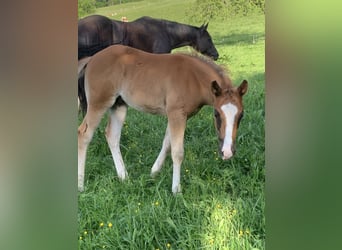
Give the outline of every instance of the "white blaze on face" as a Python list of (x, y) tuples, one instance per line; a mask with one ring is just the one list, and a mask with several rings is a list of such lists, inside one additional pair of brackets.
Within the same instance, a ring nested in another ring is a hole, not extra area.
[(225, 136), (222, 148), (221, 150), (223, 154), (222, 159), (226, 160), (232, 157), (233, 155), (232, 148), (233, 140), (232, 135), (233, 137), (233, 128), (235, 120), (235, 117), (238, 111), (237, 107), (234, 105), (230, 103), (221, 106), (221, 110), (222, 110), (225, 116), (226, 122), (225, 132)]

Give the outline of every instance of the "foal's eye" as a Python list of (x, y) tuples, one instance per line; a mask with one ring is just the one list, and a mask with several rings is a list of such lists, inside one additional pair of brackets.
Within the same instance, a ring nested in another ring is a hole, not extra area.
[(240, 122), (244, 115), (244, 111), (242, 111), (239, 116), (238, 119), (238, 124), (239, 126)]
[(214, 114), (215, 115), (216, 129), (219, 130), (221, 129), (221, 120), (219, 112), (215, 109)]

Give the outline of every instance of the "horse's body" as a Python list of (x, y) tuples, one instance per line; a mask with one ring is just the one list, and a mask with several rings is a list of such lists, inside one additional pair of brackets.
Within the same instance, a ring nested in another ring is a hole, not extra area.
[[(210, 57), (216, 60), (219, 56), (217, 51), (207, 30), (208, 25), (204, 25), (197, 27), (161, 19), (156, 19), (148, 17), (143, 17), (131, 22), (125, 22), (113, 20), (101, 15), (92, 15), (79, 20), (78, 25), (78, 59), (91, 56), (109, 46), (115, 44), (121, 44), (136, 48), (151, 53), (170, 53), (172, 49), (187, 45), (191, 46), (201, 53)], [(84, 74), (80, 73), (78, 83), (78, 94), (83, 114), (86, 110), (86, 103), (84, 89)]]
[(207, 30), (207, 25), (202, 25), (201, 27), (197, 27), (170, 21), (161, 19), (156, 19), (148, 17), (143, 17), (131, 22), (125, 22), (113, 20), (101, 15), (92, 15), (79, 20), (78, 23), (78, 59), (85, 57), (91, 56), (103, 49), (111, 45), (120, 44), (136, 48), (151, 53), (170, 53), (172, 49), (188, 45), (192, 47), (201, 53), (210, 57), (216, 60), (219, 56), (215, 47)]
[(214, 106), (215, 110), (216, 126), (220, 143), (220, 149), (223, 159), (229, 159), (234, 153), (234, 146), (238, 125), (243, 112), (242, 97), (247, 90), (247, 80), (238, 87), (233, 87), (231, 82), (222, 69), (213, 63), (198, 57), (181, 54), (151, 54), (125, 46), (117, 45), (105, 49), (90, 58), (85, 71), (85, 88), (88, 101), (88, 110), (78, 130), (78, 184), (79, 190), (83, 190), (84, 172), (87, 147), (99, 122), (106, 111), (111, 110), (106, 130), (106, 137), (111, 151), (119, 179), (125, 179), (127, 175), (119, 148), (121, 131), (127, 110), (127, 105), (144, 112), (166, 115), (168, 119), (167, 128), (161, 151), (152, 168), (151, 174), (155, 175), (161, 168), (167, 154), (171, 150), (173, 165), (173, 174), (172, 191), (175, 193), (180, 191), (180, 168), (183, 157), (183, 147), (184, 133), (187, 119), (198, 111), (204, 105)]

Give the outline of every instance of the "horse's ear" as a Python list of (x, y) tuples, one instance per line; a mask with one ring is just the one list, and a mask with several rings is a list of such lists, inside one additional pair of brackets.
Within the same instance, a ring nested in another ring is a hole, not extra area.
[(238, 88), (238, 92), (240, 95), (241, 96), (242, 96), (246, 93), (248, 88), (248, 84), (247, 80), (243, 80), (239, 87)]
[(206, 23), (203, 23), (200, 28), (201, 33), (202, 32), (207, 30), (208, 24), (209, 23), (204, 24)]
[(213, 92), (215, 96), (220, 96), (222, 94), (222, 90), (218, 83), (217, 83), (215, 79), (213, 82), (212, 80), (212, 92)]

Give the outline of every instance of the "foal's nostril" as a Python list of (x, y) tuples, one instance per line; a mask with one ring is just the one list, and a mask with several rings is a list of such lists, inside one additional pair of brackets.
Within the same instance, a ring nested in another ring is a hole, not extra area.
[(235, 146), (232, 146), (232, 154), (234, 155), (236, 151), (236, 150)]
[(232, 151), (230, 150), (222, 150), (222, 158), (223, 160), (227, 160), (231, 158), (233, 155)]

